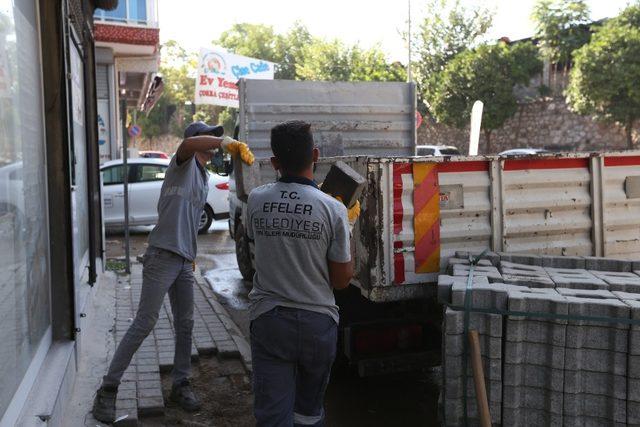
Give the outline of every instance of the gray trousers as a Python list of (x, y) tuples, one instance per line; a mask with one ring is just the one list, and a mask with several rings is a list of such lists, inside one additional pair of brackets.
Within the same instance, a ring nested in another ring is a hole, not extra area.
[(150, 246), (146, 252), (143, 265), (143, 281), (139, 305), (135, 318), (117, 348), (106, 376), (103, 377), (103, 386), (118, 386), (122, 377), (134, 354), (153, 329), (158, 319), (160, 310), (165, 296), (168, 291), (172, 310), (176, 340), (175, 345), (174, 365), (172, 373), (173, 382), (177, 383), (189, 377), (191, 369), (191, 358), (194, 295), (193, 293), (194, 279), (192, 263), (184, 258), (169, 251)]

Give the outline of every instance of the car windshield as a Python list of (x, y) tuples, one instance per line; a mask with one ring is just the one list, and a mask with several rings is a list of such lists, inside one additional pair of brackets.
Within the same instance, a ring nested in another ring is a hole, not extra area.
[(443, 155), (459, 155), (460, 153), (458, 149), (454, 148), (443, 148), (445, 149), (440, 149), (440, 153)]

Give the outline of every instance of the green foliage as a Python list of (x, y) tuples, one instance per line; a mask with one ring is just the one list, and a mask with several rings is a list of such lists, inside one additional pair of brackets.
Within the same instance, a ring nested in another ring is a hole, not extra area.
[(466, 8), (462, 5), (460, 0), (428, 0), (426, 7), (426, 17), (420, 25), (416, 38), (410, 41), (413, 49), (416, 53), (415, 64), (415, 79), (417, 83), (420, 97), (429, 108), (435, 96), (442, 72), (449, 61), (459, 53), (475, 45), (491, 26), (493, 17), (492, 12), (485, 8)]
[(553, 63), (566, 65), (570, 64), (572, 53), (589, 41), (591, 31), (583, 24), (589, 24), (590, 9), (584, 0), (537, 0), (533, 10), (532, 17), (536, 26), (536, 36), (540, 41), (540, 50), (543, 57)]
[(634, 124), (640, 117), (640, 45), (640, 29), (637, 24), (640, 17), (640, 5), (636, 4), (627, 8), (619, 17), (609, 20), (593, 35), (590, 42), (574, 53), (574, 66), (570, 74), (570, 81), (566, 91), (567, 102), (572, 109), (581, 114), (593, 115), (598, 119), (609, 122), (616, 122), (625, 126), (629, 148), (633, 147), (632, 129)]
[(432, 111), (438, 121), (458, 128), (464, 128), (468, 123), (474, 101), (481, 100), (484, 104), (482, 125), (487, 141), (487, 151), (490, 152), (490, 136), (492, 131), (501, 127), (517, 110), (517, 101), (513, 90), (517, 84), (527, 84), (532, 76), (539, 72), (542, 66), (541, 61), (537, 59), (535, 47), (529, 43), (521, 43), (511, 46), (503, 42), (492, 45), (482, 45), (475, 49), (462, 52), (450, 61), (443, 70), (433, 96)]

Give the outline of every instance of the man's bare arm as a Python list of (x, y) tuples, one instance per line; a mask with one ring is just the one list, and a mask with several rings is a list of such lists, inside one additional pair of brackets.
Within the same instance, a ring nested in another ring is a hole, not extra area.
[(345, 289), (349, 285), (350, 281), (353, 276), (354, 272), (353, 267), (353, 260), (346, 263), (341, 263), (330, 261), (328, 261), (328, 265), (330, 282), (333, 288), (337, 290)]
[(200, 135), (184, 139), (178, 148), (176, 152), (178, 163), (181, 163), (191, 158), (197, 152), (205, 152), (220, 148), (222, 144), (223, 139), (224, 138), (206, 135)]

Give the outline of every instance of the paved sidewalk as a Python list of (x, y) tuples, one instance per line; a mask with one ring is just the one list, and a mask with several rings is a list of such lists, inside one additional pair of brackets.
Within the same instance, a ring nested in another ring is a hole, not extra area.
[[(153, 331), (141, 346), (124, 375), (118, 392), (117, 411), (118, 426), (137, 426), (140, 418), (162, 416), (165, 412), (161, 377), (161, 373), (168, 372), (173, 368), (174, 346), (173, 320), (169, 301), (167, 296), (161, 310), (159, 319)], [(196, 362), (202, 356), (223, 359), (241, 359), (246, 372), (250, 369), (251, 363), (248, 343), (233, 323), (223, 307), (218, 303), (214, 294), (197, 269), (194, 296), (195, 305), (192, 356), (192, 361)], [(138, 263), (133, 263), (131, 276), (120, 276), (115, 284), (115, 318), (112, 333), (114, 340), (108, 344), (109, 362), (117, 344), (121, 340), (132, 321), (139, 301), (142, 282), (142, 266)], [(90, 406), (81, 424), (74, 424), (94, 427), (100, 424), (90, 415)], [(106, 365), (100, 369), (93, 369), (89, 375), (99, 376), (93, 382), (97, 383), (106, 370)], [(80, 393), (89, 391), (74, 390), (74, 398)], [(105, 332), (96, 330), (96, 335)]]

